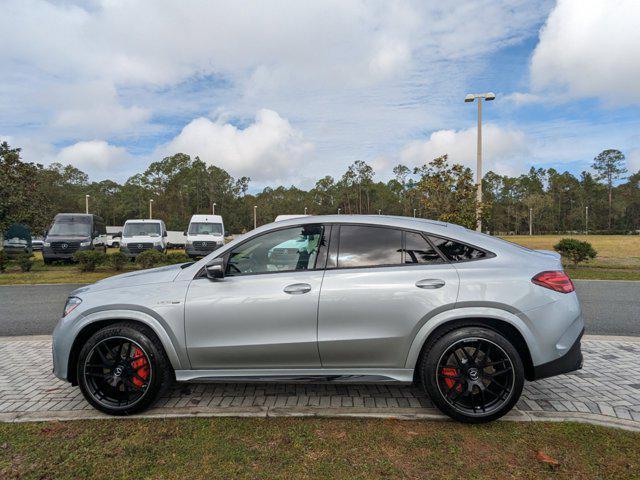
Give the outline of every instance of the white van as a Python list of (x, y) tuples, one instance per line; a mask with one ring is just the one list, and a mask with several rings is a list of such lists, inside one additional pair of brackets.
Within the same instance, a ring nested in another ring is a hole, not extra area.
[(194, 258), (208, 255), (211, 252), (224, 245), (225, 232), (223, 220), (220, 215), (192, 215), (188, 229), (185, 233), (186, 237), (185, 252), (189, 257)]
[(155, 249), (164, 253), (166, 250), (166, 241), (167, 233), (165, 224), (162, 220), (156, 219), (132, 219), (125, 222), (120, 243), (120, 251), (129, 257), (134, 258), (143, 251), (151, 249)]

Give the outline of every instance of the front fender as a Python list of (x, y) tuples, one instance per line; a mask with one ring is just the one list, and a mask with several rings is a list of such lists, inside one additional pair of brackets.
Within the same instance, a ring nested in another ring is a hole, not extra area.
[(463, 306), (437, 312), (423, 319), (423, 323), (414, 337), (406, 359), (405, 368), (414, 369), (423, 346), (431, 333), (440, 326), (452, 321), (468, 319), (492, 319), (506, 322), (518, 330), (527, 344), (534, 364), (539, 363), (541, 356), (533, 333), (529, 325), (530, 321), (525, 314), (505, 305), (493, 305), (489, 306)]

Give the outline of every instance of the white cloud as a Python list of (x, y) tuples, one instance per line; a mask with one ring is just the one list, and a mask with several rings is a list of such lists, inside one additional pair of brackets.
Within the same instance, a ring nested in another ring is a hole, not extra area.
[(245, 128), (239, 128), (221, 119), (215, 121), (202, 117), (192, 121), (170, 142), (161, 148), (160, 154), (168, 155), (179, 152), (199, 157), (207, 163), (221, 167), (236, 176), (246, 175), (257, 181), (274, 180), (285, 180), (289, 178), (300, 178), (305, 176), (304, 168), (313, 158), (313, 146), (304, 140), (299, 132), (294, 129), (288, 121), (272, 110), (263, 109), (257, 112), (254, 122)]
[(632, 149), (627, 156), (627, 160), (628, 174), (631, 175), (640, 172), (640, 149)]
[(640, 67), (636, 47), (640, 42), (640, 2), (633, 0), (590, 1), (580, 0), (559, 0), (540, 33), (540, 40), (534, 52), (531, 62), (531, 76), (534, 89), (538, 90), (547, 89), (564, 91), (570, 98), (597, 97), (609, 103), (619, 103), (640, 102)]
[(50, 161), (65, 164), (70, 164), (84, 171), (106, 171), (112, 169), (131, 158), (125, 148), (111, 145), (104, 141), (94, 140), (90, 141), (82, 141), (66, 147), (60, 150)]
[[(450, 163), (459, 163), (469, 167), (475, 171), (476, 161), (477, 129), (473, 127), (465, 130), (440, 130), (431, 134), (428, 140), (415, 141), (406, 146), (400, 153), (400, 161), (410, 166), (420, 166), (441, 155), (448, 154)], [(521, 130), (506, 128), (491, 124), (485, 124), (483, 128), (483, 167), (484, 173), (492, 169), (495, 173), (514, 175), (522, 172), (529, 164), (527, 138)]]

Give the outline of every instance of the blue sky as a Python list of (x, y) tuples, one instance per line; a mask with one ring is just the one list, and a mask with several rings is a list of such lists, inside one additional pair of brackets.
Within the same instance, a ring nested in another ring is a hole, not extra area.
[(447, 152), (451, 160), (475, 168), (475, 105), (462, 102), (466, 93), (494, 91), (498, 98), (484, 107), (485, 168), (513, 176), (534, 166), (579, 172), (589, 168), (593, 157), (606, 148), (619, 148), (626, 155), (630, 172), (640, 170), (640, 57), (628, 54), (640, 43), (640, 1), (554, 1), (496, 0), (442, 2), (341, 0), (320, 2), (300, 1), (231, 2), (147, 0), (73, 1), (7, 0), (0, 18), (0, 137), (22, 148), (25, 160), (47, 163), (72, 163), (96, 180), (107, 178), (122, 181), (164, 156), (181, 151), (227, 169), (233, 176), (251, 176), (253, 188), (280, 183), (309, 187), (324, 174), (338, 176), (355, 160), (362, 159), (373, 165), (379, 178), (387, 179), (396, 163), (417, 166)]

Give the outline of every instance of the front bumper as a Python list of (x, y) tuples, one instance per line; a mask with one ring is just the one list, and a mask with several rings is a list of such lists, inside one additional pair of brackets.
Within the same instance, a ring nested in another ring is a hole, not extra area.
[(200, 256), (203, 257), (220, 248), (224, 244), (218, 243), (212, 247), (196, 247), (192, 245), (185, 245), (185, 252), (188, 256), (192, 257), (196, 257)]
[(573, 344), (564, 355), (552, 361), (535, 366), (532, 380), (537, 380), (570, 372), (581, 369), (583, 365), (583, 356), (581, 350), (581, 339), (584, 333), (584, 328)]
[(73, 259), (74, 253), (81, 251), (92, 250), (94, 246), (91, 245), (87, 246), (81, 246), (71, 252), (61, 253), (63, 252), (56, 252), (50, 247), (44, 247), (43, 245), (42, 252), (43, 258), (49, 260), (66, 260)]
[(163, 253), (164, 249), (162, 245), (155, 245), (155, 246), (148, 248), (138, 249), (137, 248), (135, 252), (133, 252), (126, 246), (120, 246), (120, 252), (127, 256), (129, 258), (135, 258), (141, 253), (144, 251), (154, 249)]

